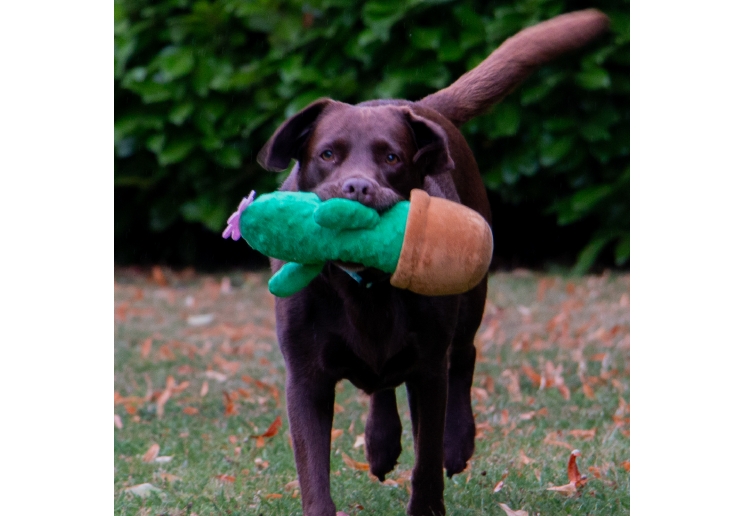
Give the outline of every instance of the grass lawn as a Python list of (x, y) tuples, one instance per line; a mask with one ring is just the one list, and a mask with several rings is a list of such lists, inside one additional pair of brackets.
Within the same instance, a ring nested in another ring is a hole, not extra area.
[[(146, 275), (127, 270), (115, 271), (115, 355), (114, 514), (201, 516), (211, 514), (301, 515), (301, 508), (283, 398), (284, 368), (274, 333), (273, 299), (266, 289), (268, 274), (243, 272), (217, 276), (156, 270)], [(445, 501), (449, 515), (506, 515), (500, 504), (531, 514), (628, 514), (630, 505), (629, 368), (629, 276), (609, 274), (576, 279), (522, 272), (491, 275), (488, 304), (477, 342), (479, 353), (473, 389), (473, 403), (478, 431), (475, 454), (465, 472), (445, 481)], [(398, 465), (384, 485), (370, 478), (365, 470), (362, 436), (369, 398), (344, 381), (338, 385), (331, 462), (332, 493), (339, 511), (353, 515), (405, 513), (414, 454), (404, 386), (397, 390), (403, 426), (403, 451)], [(587, 480), (574, 495), (548, 489), (568, 484), (567, 464), (573, 449), (579, 449), (578, 468)]]

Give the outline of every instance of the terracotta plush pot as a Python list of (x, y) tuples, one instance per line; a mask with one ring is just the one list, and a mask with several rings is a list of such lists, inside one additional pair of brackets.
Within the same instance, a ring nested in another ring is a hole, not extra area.
[(393, 286), (424, 295), (452, 295), (466, 292), (478, 284), (486, 274), (491, 261), (493, 249), (493, 239), (490, 227), (482, 216), (470, 208), (441, 198), (431, 197), (423, 190), (414, 189), (411, 194), (409, 215), (407, 220), (403, 245), (397, 267), (390, 280)]

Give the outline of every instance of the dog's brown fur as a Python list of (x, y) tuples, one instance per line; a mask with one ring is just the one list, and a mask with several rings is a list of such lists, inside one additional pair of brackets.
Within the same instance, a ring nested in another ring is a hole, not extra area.
[[(287, 406), (305, 516), (333, 516), (336, 510), (330, 495), (330, 438), (336, 382), (345, 378), (372, 396), (365, 431), (366, 454), (372, 473), (382, 480), (394, 467), (401, 450), (401, 427), (393, 388), (406, 382), (416, 455), (408, 513), (413, 516), (444, 514), (442, 465), (450, 476), (463, 470), (474, 450), (474, 424), (470, 396), (475, 358), (474, 337), (481, 320), (486, 296), (486, 279), (464, 295), (427, 297), (391, 287), (384, 273), (368, 269), (358, 271), (363, 283), (359, 284), (340, 268), (355, 269), (355, 264), (327, 264), (320, 276), (298, 294), (276, 301), (277, 335), (287, 368)], [(490, 223), (490, 209), (475, 159), (457, 127), (502, 99), (537, 67), (564, 52), (579, 48), (606, 29), (608, 19), (595, 9), (560, 16), (523, 31), (507, 41), (478, 66), (450, 86), (417, 102), (381, 99), (353, 106), (328, 99), (318, 100), (284, 123), (261, 151), (258, 161), (269, 170), (284, 170), (294, 158), (297, 162), (282, 190), (316, 192), (321, 199), (346, 196), (382, 211), (410, 196), (412, 188), (423, 188), (431, 195), (459, 202), (476, 210)], [(281, 264), (273, 260), (274, 271)]]

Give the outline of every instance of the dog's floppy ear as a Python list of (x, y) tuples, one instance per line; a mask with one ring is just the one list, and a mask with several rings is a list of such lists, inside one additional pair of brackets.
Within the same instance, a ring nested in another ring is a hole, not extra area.
[(425, 175), (436, 175), (454, 170), (455, 166), (449, 151), (449, 142), (445, 131), (439, 124), (416, 114), (405, 108), (404, 114), (413, 134), (418, 150), (413, 158), (414, 164), (421, 166)]
[(410, 110), (406, 108), (403, 113), (412, 132), (418, 149), (413, 159), (414, 164), (418, 166), (423, 173), (423, 188), (429, 195), (446, 199), (456, 202), (461, 202), (450, 172), (456, 167), (449, 151), (449, 140), (445, 131), (440, 125), (433, 121), (415, 114)]
[(310, 133), (317, 118), (333, 100), (326, 98), (322, 98), (312, 103), (283, 123), (275, 132), (258, 154), (257, 161), (263, 168), (273, 171), (281, 171), (286, 169), (292, 159), (298, 159), (300, 151)]

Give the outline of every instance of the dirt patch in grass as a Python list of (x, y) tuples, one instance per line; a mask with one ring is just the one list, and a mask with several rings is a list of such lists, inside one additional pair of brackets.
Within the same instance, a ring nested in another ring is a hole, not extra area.
[[(269, 274), (236, 272), (224, 275), (205, 275), (156, 269), (146, 273), (121, 268), (115, 272), (115, 514), (228, 514), (301, 515), (301, 508), (284, 406), (284, 368), (274, 332), (273, 299), (265, 287)], [(477, 339), (478, 357), (472, 398), (478, 430), (475, 455), (466, 471), (446, 481), (445, 498), (449, 515), (506, 514), (500, 504), (534, 514), (623, 514), (629, 512), (630, 372), (629, 276), (608, 274), (576, 279), (521, 272), (491, 275), (488, 305)], [(397, 389), (403, 426), (403, 451), (398, 465), (385, 484), (372, 480), (364, 469), (363, 430), (369, 399), (346, 381), (338, 384), (332, 450), (332, 489), (337, 508), (351, 514), (404, 514), (407, 501), (413, 447), (404, 388)], [(577, 461), (580, 475), (586, 475), (576, 492), (548, 489), (569, 484), (567, 465), (573, 449), (582, 451)]]

